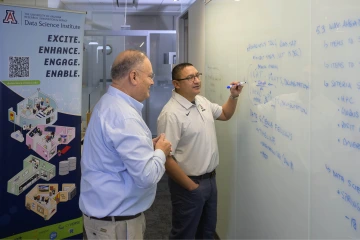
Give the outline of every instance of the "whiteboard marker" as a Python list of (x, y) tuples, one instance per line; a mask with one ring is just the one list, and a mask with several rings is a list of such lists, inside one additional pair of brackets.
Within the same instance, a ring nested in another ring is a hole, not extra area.
[[(239, 82), (239, 83), (235, 85), (237, 86), (241, 86), (245, 84), (247, 82)], [(233, 86), (236, 86), (234, 85), (229, 85), (228, 84), (227, 89), (229, 89)]]

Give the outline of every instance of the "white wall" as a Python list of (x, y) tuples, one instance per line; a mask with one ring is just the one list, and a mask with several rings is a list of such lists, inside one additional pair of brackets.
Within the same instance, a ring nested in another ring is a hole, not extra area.
[(5, 4), (18, 5), (32, 6), (43, 7), (48, 7), (48, 0), (5, 0), (3, 1)]
[(49, 1), (48, 2), (48, 7), (51, 8), (63, 9), (64, 8), (64, 4), (60, 1), (62, 0), (51, 0)]
[(192, 63), (196, 67), (199, 72), (203, 73), (202, 82), (201, 95), (205, 95), (205, 80), (206, 82), (205, 75), (205, 5), (203, 0), (197, 0), (192, 4), (188, 10), (188, 62)]
[(181, 12), (187, 11), (188, 9), (191, 5), (192, 4), (196, 1), (198, 0), (182, 0), (181, 7)]
[(63, 9), (64, 8), (64, 4), (60, 1), (62, 0), (0, 0), (0, 2), (2, 2), (6, 4), (15, 5), (35, 6), (39, 7)]

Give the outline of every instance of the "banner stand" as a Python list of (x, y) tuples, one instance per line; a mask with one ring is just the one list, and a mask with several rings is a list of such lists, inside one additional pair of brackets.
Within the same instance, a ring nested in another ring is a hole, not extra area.
[(53, 9), (6, 5), (0, 4), (0, 159), (0, 239), (77, 239), (82, 238), (83, 227), (82, 214), (78, 206), (80, 182), (81, 134), (81, 100), (85, 13), (61, 11)]

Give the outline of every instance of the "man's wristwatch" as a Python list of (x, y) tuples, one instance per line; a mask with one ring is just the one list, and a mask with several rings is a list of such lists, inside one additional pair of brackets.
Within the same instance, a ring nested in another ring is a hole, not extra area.
[(235, 97), (231, 95), (230, 96), (229, 98), (235, 100), (237, 100), (239, 96), (239, 95)]

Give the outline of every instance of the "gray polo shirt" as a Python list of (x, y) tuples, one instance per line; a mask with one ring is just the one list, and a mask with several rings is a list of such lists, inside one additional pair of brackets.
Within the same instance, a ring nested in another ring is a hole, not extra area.
[(217, 104), (212, 103), (204, 97), (197, 95), (195, 99), (195, 105), (179, 94), (173, 91), (172, 96), (162, 110), (157, 121), (157, 134), (165, 133), (166, 137), (172, 144), (173, 155), (183, 171), (190, 176), (198, 176), (210, 172), (216, 168), (219, 162), (219, 155), (214, 120), (218, 118), (222, 112), (222, 107)]

